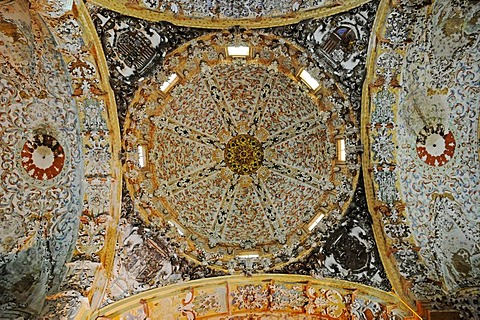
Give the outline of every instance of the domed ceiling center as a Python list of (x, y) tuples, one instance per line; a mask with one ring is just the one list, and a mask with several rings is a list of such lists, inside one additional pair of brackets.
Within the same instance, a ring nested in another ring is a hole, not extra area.
[(263, 158), (263, 149), (261, 143), (253, 136), (246, 134), (240, 134), (229, 140), (225, 148), (224, 154), (226, 165), (235, 173), (241, 175), (248, 175), (256, 172), (262, 164)]
[[(151, 221), (160, 217), (176, 227), (185, 237), (191, 258), (201, 261), (206, 254), (218, 256), (216, 267), (227, 269), (229, 261), (245, 255), (273, 259), (289, 246), (305, 243), (295, 256), (309, 252), (311, 246), (307, 241), (320, 220), (338, 219), (346, 209), (351, 198), (355, 176), (345, 165), (338, 163), (336, 145), (347, 126), (355, 123), (353, 112), (341, 116), (337, 109), (348, 110), (349, 106), (337, 86), (329, 85), (314, 92), (297, 77), (303, 69), (315, 70), (308, 57), (293, 45), (283, 43), (276, 53), (272, 53), (268, 41), (279, 41), (263, 36), (252, 40), (257, 46), (252, 49), (253, 55), (246, 58), (232, 58), (224, 55), (229, 39), (217, 34), (197, 41), (194, 48), (187, 45), (167, 58), (164, 69), (140, 88), (134, 102), (135, 108), (143, 111), (133, 114), (126, 124), (126, 130), (136, 136), (131, 150), (137, 150), (140, 144), (147, 151), (148, 165), (138, 172), (133, 165), (127, 175), (135, 198), (139, 200), (146, 220)], [(317, 69), (315, 77), (330, 84), (334, 83), (330, 76)], [(161, 85), (175, 73), (179, 79), (169, 87)], [(270, 260), (272, 264), (282, 264), (280, 260)]]

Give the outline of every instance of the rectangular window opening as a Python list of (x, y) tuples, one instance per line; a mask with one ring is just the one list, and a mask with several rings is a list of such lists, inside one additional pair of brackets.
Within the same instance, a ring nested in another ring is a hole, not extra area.
[(243, 251), (238, 254), (237, 257), (241, 259), (252, 259), (257, 258), (259, 257), (259, 253), (255, 251)]
[(177, 74), (175, 72), (168, 77), (167, 81), (166, 81), (161, 85), (160, 90), (165, 93), (167, 93), (175, 84), (178, 78)]
[(233, 57), (239, 57), (244, 58), (250, 56), (250, 47), (243, 46), (233, 47), (235, 46), (230, 46), (228, 47), (227, 48), (227, 55)]
[(167, 223), (171, 226), (175, 228), (176, 228), (177, 232), (181, 235), (179, 236), (184, 236), (185, 234), (180, 226), (176, 223), (170, 220), (168, 220)]
[(336, 140), (337, 156), (337, 160), (340, 162), (345, 162), (346, 160), (345, 141), (344, 137)]
[(320, 214), (312, 221), (308, 227), (309, 232), (311, 232), (319, 223), (325, 216), (325, 215), (326, 214), (322, 213)]
[(302, 70), (302, 71), (299, 76), (300, 76), (300, 78), (310, 89), (314, 91), (320, 86), (319, 82), (310, 75), (306, 70)]
[(257, 258), (260, 256), (257, 254), (247, 254), (243, 255), (239, 255), (238, 258), (243, 259), (250, 259)]
[(147, 164), (146, 151), (146, 146), (144, 145), (139, 145), (138, 148), (138, 153), (139, 165), (141, 168), (145, 168)]

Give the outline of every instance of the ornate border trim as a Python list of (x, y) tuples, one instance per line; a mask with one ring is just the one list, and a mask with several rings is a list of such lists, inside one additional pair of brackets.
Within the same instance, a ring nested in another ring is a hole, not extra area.
[(342, 294), (351, 294), (358, 298), (386, 304), (393, 309), (398, 311), (408, 319), (413, 318), (414, 312), (400, 299), (393, 293), (386, 292), (375, 288), (360, 284), (342, 280), (330, 279), (316, 279), (309, 276), (280, 274), (276, 275), (268, 274), (259, 274), (251, 276), (227, 276), (210, 279), (201, 279), (154, 289), (120, 300), (97, 311), (92, 316), (97, 319), (115, 319), (125, 313), (134, 309), (142, 308), (147, 303), (151, 303), (181, 293), (191, 292), (195, 289), (225, 287), (229, 287), (235, 285), (255, 285), (272, 283), (296, 285), (301, 286), (315, 286), (338, 290)]
[(91, 41), (92, 50), (91, 51), (97, 65), (102, 89), (105, 90), (107, 95), (105, 101), (107, 116), (107, 123), (110, 134), (111, 151), (112, 155), (110, 170), (111, 170), (110, 201), (110, 220), (107, 226), (104, 246), (101, 251), (100, 261), (102, 266), (97, 269), (94, 282), (88, 296), (90, 301), (91, 310), (98, 308), (101, 304), (104, 293), (114, 265), (115, 248), (117, 240), (117, 227), (121, 212), (122, 184), (123, 175), (121, 169), (122, 165), (118, 156), (121, 151), (121, 138), (114, 93), (110, 86), (108, 67), (101, 43), (89, 13), (85, 5), (82, 1), (75, 1), (76, 17), (80, 23), (84, 34), (84, 38)]
[(330, 5), (314, 9), (300, 11), (289, 15), (267, 17), (263, 17), (252, 19), (235, 19), (195, 18), (176, 15), (170, 12), (164, 13), (153, 11), (131, 3), (133, 1), (125, 0), (85, 0), (88, 2), (122, 14), (150, 21), (166, 21), (181, 26), (211, 29), (220, 29), (234, 27), (238, 26), (250, 29), (263, 28), (287, 25), (297, 23), (305, 19), (325, 17), (344, 12), (362, 5), (372, 0), (356, 0), (338, 1)]
[(374, 183), (373, 178), (369, 171), (372, 164), (369, 158), (371, 158), (369, 132), (367, 125), (370, 121), (371, 112), (370, 103), (370, 85), (374, 78), (377, 53), (377, 49), (380, 32), (384, 29), (384, 22), (390, 11), (391, 6), (389, 0), (382, 0), (377, 10), (377, 14), (372, 29), (366, 64), (366, 74), (362, 91), (361, 138), (364, 148), (362, 163), (365, 191), (369, 211), (372, 215), (374, 236), (383, 266), (392, 285), (394, 292), (398, 294), (399, 298), (408, 303), (412, 308), (415, 302), (405, 292), (405, 284), (403, 284), (395, 261), (388, 251), (387, 242), (382, 225), (382, 220), (381, 213), (378, 212), (378, 208), (381, 203), (375, 198)]

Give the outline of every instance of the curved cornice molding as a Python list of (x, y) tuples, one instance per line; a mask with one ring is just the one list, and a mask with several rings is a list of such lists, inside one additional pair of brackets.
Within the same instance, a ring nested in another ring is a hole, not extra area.
[(181, 26), (210, 29), (225, 29), (233, 27), (241, 27), (251, 29), (273, 27), (294, 24), (306, 19), (326, 17), (347, 11), (362, 5), (372, 0), (358, 0), (330, 1), (321, 7), (300, 9), (298, 12), (290, 11), (284, 14), (277, 14), (238, 19), (234, 18), (214, 18), (208, 15), (202, 16), (187, 16), (180, 13), (175, 14), (170, 11), (161, 12), (147, 8), (131, 0), (87, 0), (87, 2), (129, 16), (155, 22), (160, 21), (166, 21)]
[(198, 280), (154, 289), (126, 298), (101, 309), (93, 315), (98, 319), (122, 319), (128, 315), (145, 316), (156, 319), (167, 314), (172, 317), (193, 315), (215, 320), (218, 316), (247, 314), (266, 315), (277, 315), (286, 314), (290, 316), (302, 316), (329, 315), (329, 319), (341, 319), (353, 315), (361, 316), (365, 312), (381, 313), (389, 318), (394, 314), (404, 319), (413, 319), (414, 314), (397, 296), (374, 288), (355, 283), (340, 280), (328, 279), (316, 279), (309, 276), (260, 274), (251, 276), (229, 276)]

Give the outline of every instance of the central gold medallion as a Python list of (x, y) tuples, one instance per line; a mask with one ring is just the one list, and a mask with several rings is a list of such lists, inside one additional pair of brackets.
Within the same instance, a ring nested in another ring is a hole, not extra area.
[(224, 156), (226, 164), (233, 172), (242, 175), (248, 175), (256, 172), (262, 164), (264, 156), (262, 145), (255, 137), (247, 134), (240, 134), (229, 140), (224, 151)]

